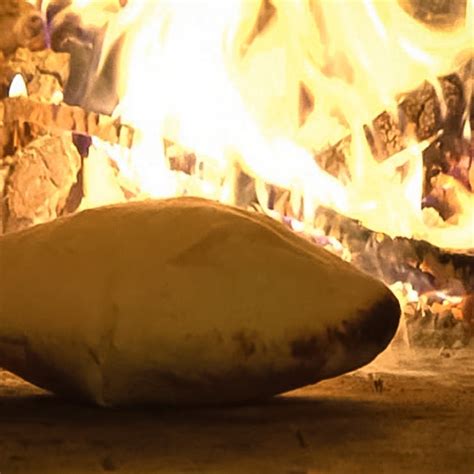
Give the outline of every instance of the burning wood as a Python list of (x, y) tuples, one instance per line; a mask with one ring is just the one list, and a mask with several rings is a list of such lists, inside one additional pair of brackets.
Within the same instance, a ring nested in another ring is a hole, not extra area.
[(268, 217), (197, 198), (181, 198), (159, 201), (145, 201), (90, 210), (0, 238), (0, 361), (2, 365), (43, 388), (103, 405), (157, 402), (176, 405), (239, 402), (263, 398), (352, 370), (369, 362), (388, 345), (398, 326), (399, 303), (390, 291), (380, 282), (310, 243)]
[[(459, 74), (452, 74), (439, 78), (439, 83), (443, 96), (439, 96), (435, 88), (430, 83), (426, 82), (417, 89), (407, 93), (399, 98), (398, 116), (386, 111), (377, 116), (372, 122), (371, 127), (365, 127), (366, 136), (371, 148), (374, 159), (378, 161), (383, 161), (406, 148), (415, 139), (419, 141), (434, 138), (439, 131), (444, 131), (423, 154), (427, 183), (436, 171), (442, 169), (446, 171), (449, 167), (447, 161), (454, 150), (452, 145), (446, 146), (450, 140), (461, 140), (463, 124), (463, 115), (468, 103), (472, 100), (464, 95), (464, 81)], [(352, 138), (348, 136), (323, 151), (316, 153), (315, 160), (325, 170), (337, 177), (351, 180), (351, 174), (347, 164), (350, 160)], [(464, 76), (470, 74), (466, 65), (466, 71), (461, 74)], [(474, 115), (470, 121), (474, 124)]]
[(3, 99), (0, 103), (0, 122), (7, 126), (16, 123), (22, 124), (26, 123), (35, 125), (47, 133), (61, 134), (67, 132), (98, 137), (105, 141), (127, 147), (132, 146), (134, 133), (132, 128), (123, 124), (117, 119), (101, 114), (86, 111), (80, 107), (63, 104), (53, 104), (40, 102), (29, 98), (17, 97)]
[[(30, 128), (37, 128), (36, 134), (44, 133), (60, 135), (66, 131), (89, 136), (95, 136), (112, 143), (117, 143), (125, 147), (132, 147), (134, 130), (126, 125), (121, 124), (119, 120), (98, 113), (88, 112), (81, 108), (62, 103), (63, 89), (69, 77), (69, 53), (59, 53), (49, 50), (34, 52), (24, 49), (19, 49), (12, 57), (0, 64), (0, 97), (4, 96), (0, 101), (0, 125), (11, 132), (12, 126), (21, 127), (25, 124)], [(28, 97), (6, 97), (14, 77), (20, 74), (24, 80)]]

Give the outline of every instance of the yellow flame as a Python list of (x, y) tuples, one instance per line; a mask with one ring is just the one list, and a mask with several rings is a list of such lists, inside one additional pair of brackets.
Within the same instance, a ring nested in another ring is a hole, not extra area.
[[(394, 0), (379, 1), (373, 0), (273, 0), (269, 2), (248, 0), (204, 1), (160, 0), (130, 0), (109, 26), (105, 44), (110, 46), (123, 31), (127, 31), (120, 69), (120, 103), (116, 113), (140, 132), (129, 160), (116, 159), (120, 170), (138, 184), (141, 194), (168, 197), (185, 191), (232, 203), (233, 173), (236, 163), (256, 179), (258, 195), (264, 207), (266, 195), (265, 183), (291, 190), (295, 206), (303, 200), (306, 220), (312, 221), (311, 214), (318, 205), (326, 205), (360, 220), (369, 227), (388, 234), (424, 238), (443, 246), (473, 247), (471, 196), (462, 196), (461, 214), (454, 225), (434, 226), (421, 209), (423, 178), (422, 151), (429, 143), (414, 143), (401, 152), (380, 163), (374, 160), (362, 126), (383, 111), (397, 111), (397, 95), (429, 80), (439, 91), (438, 76), (452, 72), (459, 54), (473, 50), (473, 0), (468, 0), (466, 20), (448, 31), (433, 30), (416, 21)], [(342, 138), (349, 133), (353, 134), (349, 160), (350, 182), (338, 180), (319, 167), (313, 158), (315, 151)], [(196, 152), (201, 176), (191, 177), (183, 188), (182, 175), (171, 172), (163, 148), (164, 138)], [(314, 101), (302, 122), (300, 113), (302, 87)], [(91, 0), (75, 0), (75, 8), (89, 10), (95, 2)], [(255, 32), (264, 5), (268, 7), (266, 22)]]
[(9, 88), (8, 96), (11, 97), (26, 97), (28, 96), (28, 92), (27, 87), (22, 75), (20, 74), (16, 74), (13, 78)]

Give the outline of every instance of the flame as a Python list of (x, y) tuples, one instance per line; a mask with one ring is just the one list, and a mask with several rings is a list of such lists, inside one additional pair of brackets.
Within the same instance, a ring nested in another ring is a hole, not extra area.
[(8, 95), (8, 97), (26, 97), (28, 96), (28, 92), (27, 87), (22, 75), (20, 74), (16, 74), (13, 78), (9, 88)]
[[(439, 91), (438, 77), (453, 71), (462, 56), (473, 52), (474, 0), (467, 0), (465, 19), (449, 29), (435, 30), (412, 18), (397, 1), (287, 0), (240, 0), (185, 2), (178, 0), (130, 0), (110, 22), (104, 44), (104, 61), (109, 47), (126, 31), (120, 66), (119, 105), (115, 113), (139, 132), (131, 155), (124, 158), (123, 151), (110, 151), (121, 173), (136, 184), (141, 196), (165, 197), (187, 192), (231, 203), (235, 194), (234, 171), (238, 166), (255, 178), (258, 196), (264, 210), (268, 184), (291, 190), (294, 206), (303, 206), (305, 220), (311, 225), (316, 207), (325, 205), (360, 220), (368, 227), (391, 235), (422, 238), (443, 247), (474, 248), (473, 221), (473, 195), (454, 182), (442, 184), (455, 189), (459, 206), (456, 222), (445, 222), (422, 209), (423, 169), (422, 152), (436, 137), (420, 143), (414, 141), (402, 151), (381, 162), (374, 159), (363, 128), (383, 111), (397, 112), (397, 96), (428, 81)], [(317, 165), (313, 154), (350, 133), (352, 137), (347, 166), (351, 178), (334, 177)], [(191, 177), (184, 185), (181, 174), (171, 171), (164, 150), (164, 140), (170, 140), (195, 152), (200, 175)], [(89, 12), (95, 2), (91, 0), (74, 0), (75, 9)], [(309, 103), (302, 115), (301, 102), (302, 90)]]

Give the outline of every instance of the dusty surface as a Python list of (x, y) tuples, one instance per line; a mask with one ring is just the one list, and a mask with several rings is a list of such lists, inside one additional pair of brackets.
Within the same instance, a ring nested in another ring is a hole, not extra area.
[[(470, 474), (474, 473), (474, 352), (472, 348), (441, 354), (425, 350), (422, 354), (402, 356), (395, 364), (390, 348), (383, 359), (363, 370), (296, 391), (271, 401), (250, 406), (212, 409), (188, 409), (144, 408), (120, 410), (105, 410), (64, 401), (35, 388), (6, 372), (0, 372), (0, 474), (21, 473), (92, 473), (110, 471), (133, 473), (274, 473), (297, 474), (443, 473)], [(383, 380), (384, 389), (380, 394), (373, 389), (373, 374)]]

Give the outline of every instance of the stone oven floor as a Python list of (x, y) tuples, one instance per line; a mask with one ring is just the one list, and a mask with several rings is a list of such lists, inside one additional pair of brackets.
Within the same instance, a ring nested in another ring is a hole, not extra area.
[[(352, 474), (443, 473), (474, 474), (474, 348), (440, 353), (436, 349), (402, 353), (389, 348), (377, 361), (362, 370), (295, 391), (267, 402), (248, 406), (212, 409), (179, 409), (147, 408), (112, 410), (74, 404), (57, 398), (26, 383), (7, 372), (0, 372), (0, 474), (26, 473), (75, 474), (114, 471), (126, 473), (217, 473)], [(383, 380), (384, 390), (380, 393), (373, 389), (373, 378)]]

